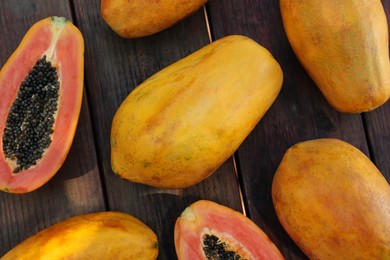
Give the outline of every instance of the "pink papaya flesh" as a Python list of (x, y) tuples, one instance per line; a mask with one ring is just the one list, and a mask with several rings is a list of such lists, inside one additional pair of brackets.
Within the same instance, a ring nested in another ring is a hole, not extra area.
[(30, 28), (15, 51), (4, 65), (0, 72), (0, 190), (12, 193), (25, 193), (35, 190), (52, 178), (62, 165), (69, 151), (75, 132), (81, 107), (83, 88), (84, 62), (84, 42), (80, 31), (67, 19), (60, 17), (49, 17), (39, 21)]
[(278, 249), (263, 231), (253, 222), (243, 214), (232, 209), (214, 202), (205, 200), (200, 200), (186, 208), (176, 222), (174, 232), (174, 236), (176, 252), (179, 260), (206, 259), (254, 259), (258, 260), (267, 259), (285, 259)]

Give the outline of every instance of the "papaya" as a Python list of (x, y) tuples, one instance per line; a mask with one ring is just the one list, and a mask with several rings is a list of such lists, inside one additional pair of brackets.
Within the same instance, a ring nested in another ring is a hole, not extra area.
[(350, 144), (337, 139), (326, 138), (310, 140), (298, 143), (287, 150), (275, 174), (272, 185), (272, 198), (277, 215), (282, 225), (290, 236), (295, 242), (310, 259), (390, 259), (390, 187), (386, 180), (381, 173), (365, 154)]
[(34, 235), (28, 238), (12, 249), (1, 258), (3, 260), (11, 260), (18, 259), (20, 260), (39, 259), (124, 259), (149, 260), (156, 259), (158, 254), (158, 243), (156, 235), (151, 229), (135, 217), (125, 213), (110, 211), (112, 212), (100, 212), (81, 215), (65, 220), (45, 229)]
[(63, 163), (71, 146), (78, 120), (82, 100), (84, 67), (84, 44), (82, 34), (69, 20), (61, 17), (49, 17), (39, 21), (28, 30), (17, 48), (2, 68), (0, 74), (0, 189), (7, 192), (18, 193), (30, 192), (40, 187), (54, 176)]
[(158, 72), (134, 89), (119, 107), (113, 119), (111, 133), (111, 164), (113, 172), (127, 180), (162, 188), (174, 189), (187, 187), (198, 183), (212, 174), (239, 146), (256, 125), (275, 100), (281, 88), (283, 77), (280, 66), (268, 51), (254, 41), (244, 36), (235, 35), (225, 37), (208, 45)]
[(101, 0), (101, 14), (104, 20), (110, 27), (110, 28), (120, 36), (126, 38), (136, 38), (151, 35), (161, 31), (177, 23), (183, 19), (193, 14), (205, 4), (208, 0), (166, 0), (152, 1), (134, 0), (130, 1), (126, 0)]
[(211, 201), (203, 200), (199, 200), (186, 208), (177, 220), (174, 229), (174, 239), (177, 256), (179, 260), (206, 259), (254, 259), (259, 260), (271, 259), (275, 260), (284, 258), (278, 249), (263, 231), (253, 222), (243, 214), (230, 208)]
[(287, 37), (297, 57), (331, 106), (342, 113), (358, 113), (373, 110), (386, 102), (390, 95), (390, 69), (387, 19), (380, 0), (303, 0), (299, 1), (293, 0), (280, 0), (282, 18)]

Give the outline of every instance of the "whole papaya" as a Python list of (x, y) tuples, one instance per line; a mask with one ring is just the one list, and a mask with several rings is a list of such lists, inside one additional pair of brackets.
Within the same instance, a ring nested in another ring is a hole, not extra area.
[(299, 0), (280, 0), (281, 12), (286, 33), (293, 50), (304, 67), (321, 91), (329, 103), (336, 109), (341, 112), (355, 113), (373, 110), (387, 101), (390, 95), (390, 68), (387, 19), (380, 0)]
[(289, 235), (310, 259), (390, 259), (390, 187), (386, 180), (372, 162), (359, 150), (353, 146), (343, 141), (335, 139), (317, 139), (296, 144), (286, 152), (275, 174), (272, 187), (272, 196), (274, 205), (278, 218)]
[(152, 260), (156, 259), (158, 254), (158, 244), (156, 234), (147, 226), (139, 220), (132, 216), (121, 212), (99, 212), (74, 217), (56, 224), (30, 237), (12, 249), (0, 259), (3, 260), (12, 260), (17, 259), (21, 260), (44, 259), (122, 259)]
[(126, 98), (114, 116), (111, 133), (111, 164), (114, 172), (128, 180), (162, 188), (183, 188), (196, 184), (210, 175), (235, 151), (260, 120), (276, 98), (281, 88), (283, 75), (278, 63), (266, 49), (247, 37), (234, 35), (223, 38), (210, 44), (155, 74), (140, 85)]
[(167, 28), (187, 17), (191, 15), (205, 4), (208, 0), (160, 0), (156, 1), (134, 0), (101, 0), (101, 14), (106, 23), (120, 36), (126, 38), (136, 38), (151, 35)]

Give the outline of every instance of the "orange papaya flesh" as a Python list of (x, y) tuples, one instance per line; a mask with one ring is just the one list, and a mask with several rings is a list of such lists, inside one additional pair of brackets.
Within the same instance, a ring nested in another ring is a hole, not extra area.
[(58, 223), (41, 231), (25, 240), (5, 254), (1, 260), (15, 259), (118, 259), (152, 260), (157, 258), (158, 252), (158, 242), (156, 234), (146, 225), (138, 219), (126, 213), (110, 211), (112, 212), (99, 212), (76, 216)]
[(83, 38), (80, 32), (70, 21), (60, 17), (49, 17), (34, 24), (28, 31), (17, 48), (0, 71), (0, 95), (3, 99), (0, 103), (0, 190), (13, 193), (24, 193), (37, 189), (53, 177), (63, 163), (70, 148), (76, 128), (81, 106), (83, 88), (84, 54), (84, 45)]
[(196, 259), (285, 259), (278, 249), (263, 231), (253, 222), (241, 213), (222, 205), (210, 201), (200, 200), (186, 208), (176, 222), (174, 232), (175, 249), (179, 260)]

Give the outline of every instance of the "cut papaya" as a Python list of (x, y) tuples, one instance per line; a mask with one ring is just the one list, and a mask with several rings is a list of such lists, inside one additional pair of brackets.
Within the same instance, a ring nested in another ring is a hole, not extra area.
[(263, 231), (253, 222), (248, 218), (239, 212), (211, 201), (201, 200), (187, 207), (177, 220), (174, 231), (174, 236), (176, 252), (179, 260), (196, 259), (254, 259), (258, 260), (265, 259), (285, 259), (278, 249)]
[(56, 17), (49, 17), (38, 22), (29, 29), (18, 47), (0, 71), (0, 94), (1, 98), (0, 107), (0, 189), (12, 193), (24, 193), (37, 189), (53, 177), (63, 163), (70, 148), (74, 135), (80, 111), (83, 87), (84, 61), (84, 45), (83, 38), (79, 30), (69, 21), (64, 18)]
[(2, 260), (15, 259), (122, 259), (152, 260), (157, 258), (158, 252), (158, 242), (156, 234), (145, 224), (133, 216), (119, 212), (99, 212), (74, 217), (56, 224), (34, 235), (22, 242), (11, 250), (1, 258)]

